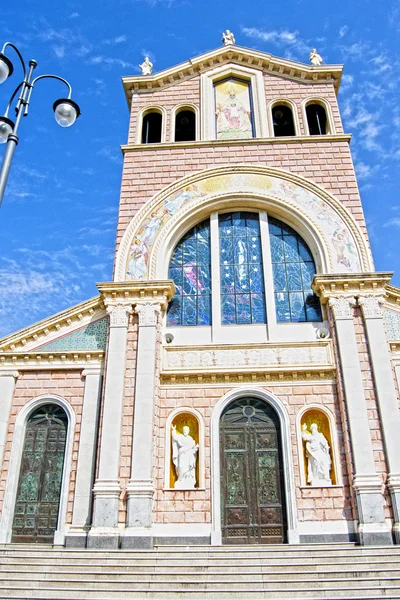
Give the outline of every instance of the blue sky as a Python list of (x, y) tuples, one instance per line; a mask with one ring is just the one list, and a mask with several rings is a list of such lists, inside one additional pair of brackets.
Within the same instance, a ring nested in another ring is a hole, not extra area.
[[(73, 86), (73, 98), (81, 105), (82, 115), (74, 126), (65, 130), (55, 123), (52, 108), (53, 101), (65, 94), (61, 83), (42, 81), (34, 90), (29, 117), (22, 121), (20, 139), (0, 215), (0, 335), (5, 335), (97, 294), (94, 282), (111, 280), (122, 161), (119, 145), (126, 142), (129, 117), (120, 79), (124, 75), (137, 74), (144, 55), (149, 54), (156, 72), (221, 45), (221, 32), (227, 28), (234, 32), (237, 44), (307, 63), (309, 50), (315, 45), (326, 63), (344, 63), (345, 67), (339, 99), (346, 133), (353, 133), (352, 150), (377, 270), (395, 270), (393, 283), (400, 286), (400, 254), (399, 250), (400, 212), (399, 182), (400, 178), (400, 1), (381, 2), (366, 0), (319, 2), (292, 0), (272, 3), (259, 0), (250, 2), (197, 0), (113, 0), (53, 3), (48, 0), (21, 0), (2, 6), (1, 40), (17, 43), (27, 60), (34, 57), (38, 62), (37, 74), (54, 73), (67, 78)], [(0, 87), (0, 112), (4, 109), (21, 73), (14, 56), (10, 54), (15, 66), (14, 75)]]

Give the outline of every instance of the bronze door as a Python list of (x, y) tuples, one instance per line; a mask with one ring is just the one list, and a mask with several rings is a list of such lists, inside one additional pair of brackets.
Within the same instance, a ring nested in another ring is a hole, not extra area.
[(67, 418), (64, 410), (55, 405), (46, 405), (35, 411), (31, 416), (27, 424), (14, 515), (12, 542), (26, 543), (53, 543), (55, 530), (57, 526), (67, 429)]
[(220, 429), (221, 477), (222, 543), (237, 544), (281, 543), (285, 541), (286, 521), (282, 464), (280, 425), (277, 415), (271, 406), (260, 400), (252, 398), (240, 398), (229, 405), (221, 418)]

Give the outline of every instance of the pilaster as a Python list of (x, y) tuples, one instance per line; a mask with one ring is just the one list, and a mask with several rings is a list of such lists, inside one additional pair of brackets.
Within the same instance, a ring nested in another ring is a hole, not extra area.
[(376, 288), (373, 293), (359, 296), (358, 303), (361, 308), (365, 324), (369, 346), (369, 350), (382, 429), (385, 451), (388, 468), (388, 480), (387, 484), (391, 497), (394, 520), (393, 530), (395, 542), (400, 544), (400, 454), (398, 448), (398, 437), (400, 429), (400, 414), (387, 338), (384, 325), (382, 306), (385, 300), (384, 296), (385, 290), (381, 288)]
[(102, 369), (96, 368), (88, 368), (83, 370), (82, 375), (85, 379), (85, 385), (80, 433), (79, 447), (73, 509), (72, 524), (66, 536), (66, 547), (86, 547), (87, 536), (90, 525), (92, 502), (92, 491), (94, 479), (96, 444), (101, 393)]
[(147, 301), (135, 303), (135, 311), (139, 316), (136, 381), (135, 386), (135, 399), (131, 477), (127, 487), (127, 524), (122, 541), (122, 547), (149, 548), (153, 545), (151, 530), (154, 487), (152, 478), (154, 434), (153, 424), (154, 418), (154, 401), (156, 366), (157, 338), (157, 325), (159, 316), (166, 305), (158, 302)]
[(19, 375), (18, 371), (0, 371), (0, 470), (1, 472), (3, 461), (6, 441), (11, 410), (15, 386), (16, 381)]
[[(149, 375), (155, 370), (156, 326), (156, 318), (151, 307), (166, 307), (174, 292), (174, 284), (170, 281), (128, 281), (98, 284), (98, 288), (104, 299), (104, 303), (110, 316), (110, 322), (103, 407), (102, 430), (100, 445), (98, 474), (93, 490), (94, 498), (92, 527), (88, 535), (88, 546), (96, 548), (117, 548), (120, 543), (120, 526), (118, 522), (119, 499), (121, 492), (119, 475), (120, 449), (126, 361), (127, 334), (130, 313), (138, 306), (139, 323), (138, 356), (134, 420), (136, 416), (136, 405), (141, 405), (140, 397), (143, 393), (153, 412), (154, 378)], [(141, 321), (145, 329), (149, 327), (151, 331), (140, 335)], [(150, 393), (146, 388), (147, 384), (151, 386)], [(140, 437), (140, 425), (135, 428), (139, 429), (138, 440)], [(135, 459), (141, 461), (143, 457), (139, 456)], [(151, 471), (147, 479), (151, 482)], [(140, 416), (139, 410), (138, 419), (147, 418)], [(150, 446), (154, 443), (151, 436)]]
[(322, 303), (328, 303), (334, 317), (348, 419), (352, 449), (354, 469), (353, 488), (355, 493), (359, 518), (358, 535), (361, 544), (392, 544), (392, 538), (385, 521), (382, 488), (382, 483), (376, 471), (365, 396), (353, 317), (353, 309), (361, 291), (374, 290), (380, 282), (387, 280), (387, 274), (370, 274), (330, 275), (314, 276), (313, 289), (320, 296)]

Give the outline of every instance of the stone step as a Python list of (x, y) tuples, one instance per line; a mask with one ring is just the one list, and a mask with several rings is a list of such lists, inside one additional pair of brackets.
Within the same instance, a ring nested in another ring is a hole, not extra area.
[[(161, 572), (157, 570), (141, 572), (136, 571), (129, 573), (125, 571), (105, 571), (99, 572), (70, 570), (24, 571), (6, 570), (0, 571), (0, 582), (9, 580), (26, 581), (67, 581), (74, 580), (79, 576), (79, 581), (111, 581), (125, 583), (136, 582), (172, 581), (192, 582), (195, 575), (197, 582), (231, 582), (233, 571), (227, 572), (217, 571), (211, 568), (196, 571), (178, 570), (174, 572), (168, 571)], [(235, 582), (244, 581), (279, 581), (320, 580), (324, 579), (328, 580), (352, 578), (363, 579), (380, 579), (387, 578), (400, 581), (400, 569), (360, 569), (356, 567), (352, 567), (343, 570), (317, 571), (292, 570), (279, 572), (254, 568), (244, 572), (236, 572), (234, 576)]]
[(30, 598), (39, 598), (43, 600), (121, 600), (122, 594), (124, 600), (137, 600), (142, 599), (161, 600), (165, 599), (184, 600), (231, 600), (259, 600), (263, 598), (273, 599), (306, 598), (313, 600), (359, 599), (364, 598), (371, 600), (384, 598), (393, 600), (400, 597), (400, 586), (387, 585), (377, 590), (373, 590), (358, 586), (350, 588), (344, 585), (335, 588), (327, 587), (323, 590), (308, 589), (300, 590), (297, 586), (282, 588), (259, 589), (259, 587), (247, 586), (245, 590), (238, 591), (236, 587), (226, 586), (224, 590), (217, 591), (210, 586), (201, 590), (194, 588), (177, 589), (179, 588), (151, 590), (143, 588), (133, 589), (127, 586), (122, 590), (110, 590), (99, 586), (94, 590), (76, 586), (67, 588), (63, 587), (37, 590), (32, 589), (28, 590), (19, 586), (6, 587), (0, 586), (0, 600), (7, 600), (13, 598), (23, 599)]

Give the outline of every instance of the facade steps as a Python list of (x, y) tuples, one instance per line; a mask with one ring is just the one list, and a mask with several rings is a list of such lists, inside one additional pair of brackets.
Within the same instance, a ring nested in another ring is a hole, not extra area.
[(159, 547), (152, 550), (118, 550), (64, 549), (59, 547), (16, 545), (0, 546), (0, 599), (99, 600), (145, 599), (225, 600), (306, 598), (316, 600), (328, 599), (363, 598), (374, 599), (383, 598), (400, 599), (400, 546), (356, 546), (351, 544), (315, 545), (267, 546), (225, 546)]

